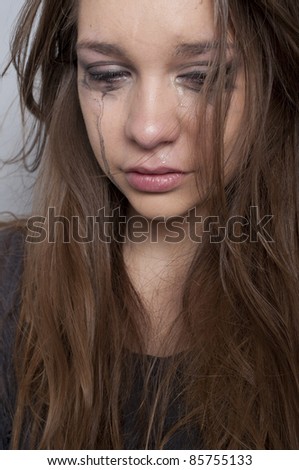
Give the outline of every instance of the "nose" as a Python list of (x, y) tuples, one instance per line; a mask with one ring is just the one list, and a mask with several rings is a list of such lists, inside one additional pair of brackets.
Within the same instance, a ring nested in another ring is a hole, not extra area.
[(168, 85), (154, 80), (150, 80), (139, 85), (133, 94), (128, 109), (128, 115), (125, 128), (126, 136), (145, 150), (151, 150), (161, 145), (165, 145), (173, 143), (178, 139), (180, 132), (180, 121), (178, 115), (178, 105), (174, 90), (173, 92)]

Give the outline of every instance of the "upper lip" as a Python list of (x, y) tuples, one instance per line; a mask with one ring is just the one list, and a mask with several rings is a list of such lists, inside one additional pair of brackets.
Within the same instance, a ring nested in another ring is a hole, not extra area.
[(183, 171), (178, 169), (167, 167), (162, 166), (151, 168), (143, 166), (136, 166), (138, 167), (133, 167), (126, 170), (126, 172), (136, 172), (142, 174), (155, 174), (160, 175), (171, 173), (184, 173)]

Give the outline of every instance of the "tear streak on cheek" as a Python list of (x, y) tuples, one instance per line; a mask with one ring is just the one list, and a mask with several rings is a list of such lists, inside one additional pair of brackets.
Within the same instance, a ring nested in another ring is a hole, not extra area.
[(103, 94), (100, 103), (97, 99), (98, 102), (100, 114), (97, 118), (97, 131), (99, 139), (100, 151), (101, 157), (103, 164), (104, 168), (103, 169), (105, 173), (107, 176), (117, 188), (121, 191), (120, 187), (119, 187), (114, 178), (114, 177), (111, 172), (107, 157), (106, 156), (106, 149), (104, 137), (102, 130), (102, 122), (104, 114), (104, 102), (105, 94)]

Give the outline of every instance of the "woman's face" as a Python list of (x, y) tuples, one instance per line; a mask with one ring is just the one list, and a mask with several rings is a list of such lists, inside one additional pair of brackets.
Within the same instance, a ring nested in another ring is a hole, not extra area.
[[(200, 93), (206, 71), (215, 51), (205, 45), (213, 40), (214, 30), (213, 2), (209, 0), (90, 0), (80, 2), (78, 22), (78, 88), (81, 107), (92, 149), (102, 169), (127, 198), (133, 211), (148, 218), (183, 215), (199, 203), (199, 189), (196, 184), (195, 171), (202, 164), (194, 158), (198, 152)], [(234, 140), (244, 101), (244, 86), (242, 72), (239, 71), (233, 92), (225, 134), (226, 147)], [(232, 48), (228, 48), (228, 61), (233, 57)], [(203, 179), (199, 184), (204, 188), (206, 183)], [(207, 155), (207, 160), (212, 159), (212, 155)]]

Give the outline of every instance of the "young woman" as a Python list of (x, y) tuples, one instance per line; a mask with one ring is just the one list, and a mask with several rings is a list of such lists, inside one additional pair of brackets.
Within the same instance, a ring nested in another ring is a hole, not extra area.
[(34, 124), (23, 151), (24, 161), (35, 156), (31, 171), (38, 170), (32, 218), (1, 231), (1, 401), (0, 432), (3, 449), (299, 449), (299, 336), (298, 155), (298, 34), (299, 12), (294, 0), (264, 1), (160, 0), (153, 2), (142, 0), (30, 0), (23, 7), (12, 45), (12, 61), (18, 72), (22, 109), (34, 115)]

